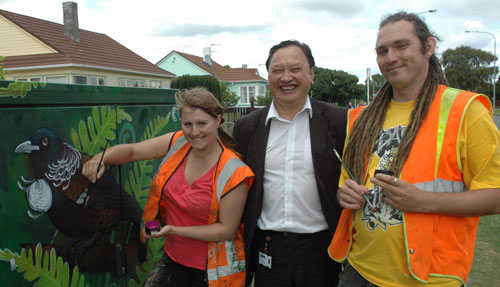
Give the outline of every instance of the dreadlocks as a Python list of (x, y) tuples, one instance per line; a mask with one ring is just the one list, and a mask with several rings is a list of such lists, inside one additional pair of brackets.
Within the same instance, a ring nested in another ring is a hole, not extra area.
[[(348, 168), (353, 172), (354, 180), (362, 185), (367, 176), (365, 169), (368, 162), (369, 154), (373, 149), (377, 138), (382, 128), (386, 112), (393, 95), (393, 89), (391, 84), (386, 81), (372, 102), (365, 108), (360, 116), (354, 123), (344, 155), (344, 158)], [(434, 53), (430, 58), (428, 74), (416, 100), (416, 105), (410, 116), (410, 121), (402, 139), (398, 151), (391, 164), (390, 168), (396, 176), (399, 176), (403, 165), (409, 154), (416, 135), (422, 123), (426, 116), (439, 84), (447, 84), (438, 59)], [(386, 25), (401, 21), (407, 21), (413, 24), (415, 34), (420, 39), (423, 54), (426, 50), (425, 43), (429, 37), (433, 37), (439, 40), (437, 36), (430, 32), (426, 24), (416, 15), (412, 13), (398, 12), (398, 13), (388, 16), (380, 23), (379, 30)]]

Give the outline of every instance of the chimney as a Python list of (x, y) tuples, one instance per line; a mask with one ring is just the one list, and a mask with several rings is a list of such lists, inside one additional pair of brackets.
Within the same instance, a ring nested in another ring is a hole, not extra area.
[(211, 66), (212, 62), (211, 55), (211, 49), (210, 47), (206, 47), (204, 48), (203, 49), (203, 61), (209, 66)]
[(242, 64), (242, 68), (245, 69), (247, 69), (248, 65), (247, 67), (247, 64)]
[(80, 37), (78, 19), (77, 3), (73, 2), (63, 2), (63, 7), (64, 29), (64, 35), (70, 38), (74, 41), (76, 42), (80, 42)]

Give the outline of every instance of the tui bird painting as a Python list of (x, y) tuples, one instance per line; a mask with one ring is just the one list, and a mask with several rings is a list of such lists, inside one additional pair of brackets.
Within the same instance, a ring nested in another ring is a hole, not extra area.
[(19, 188), (25, 192), (29, 209), (27, 213), (30, 218), (35, 219), (46, 214), (58, 231), (72, 239), (71, 245), (62, 254), (70, 263), (78, 264), (79, 257), (92, 247), (106, 234), (116, 227), (120, 221), (127, 221), (134, 227), (138, 246), (137, 255), (140, 261), (145, 261), (146, 246), (138, 240), (142, 210), (135, 198), (123, 190), (115, 181), (113, 175), (109, 170), (95, 183), (91, 183), (81, 172), (82, 163), (90, 159), (89, 155), (83, 154), (64, 141), (49, 129), (42, 128), (37, 130), (29, 139), (16, 147), (15, 152), (26, 154), (28, 163), (32, 170), (33, 178), (21, 177), (18, 183)]

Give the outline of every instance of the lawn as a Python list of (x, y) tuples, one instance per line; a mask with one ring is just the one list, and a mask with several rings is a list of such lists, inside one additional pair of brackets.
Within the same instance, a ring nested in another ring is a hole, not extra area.
[(481, 287), (500, 286), (500, 273), (498, 269), (500, 265), (500, 215), (495, 215), (491, 216), (486, 216), (481, 218), (480, 221), (477, 236), (475, 255), (468, 286), (471, 287)]

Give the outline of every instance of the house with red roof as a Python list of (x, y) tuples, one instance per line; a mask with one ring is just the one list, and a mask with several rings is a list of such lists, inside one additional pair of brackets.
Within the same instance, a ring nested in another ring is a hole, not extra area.
[(73, 2), (63, 2), (64, 25), (7, 11), (0, 9), (0, 56), (5, 56), (3, 66), (5, 79), (20, 81), (35, 81), (55, 83), (116, 86), (158, 88), (169, 88), (175, 75), (158, 67), (106, 35), (99, 33), (80, 29), (78, 23), (77, 4)]
[(238, 106), (250, 106), (250, 98), (265, 97), (267, 86), (267, 80), (261, 77), (256, 68), (247, 68), (245, 64), (240, 68), (233, 68), (222, 66), (211, 59), (210, 47), (203, 49), (204, 57), (201, 57), (173, 50), (157, 63), (157, 66), (177, 76), (190, 75), (210, 75), (225, 83), (231, 91), (235, 93), (239, 98)]

